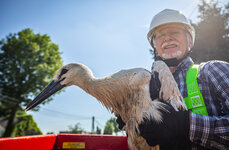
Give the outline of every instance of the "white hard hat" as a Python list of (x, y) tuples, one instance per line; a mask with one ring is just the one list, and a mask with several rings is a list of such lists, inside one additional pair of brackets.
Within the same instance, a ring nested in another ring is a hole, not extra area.
[(149, 31), (147, 35), (147, 37), (151, 45), (154, 47), (152, 41), (153, 36), (156, 29), (161, 26), (163, 25), (172, 24), (180, 24), (184, 26), (187, 31), (188, 31), (192, 38), (194, 45), (195, 37), (195, 30), (191, 25), (187, 19), (180, 11), (170, 9), (166, 9), (160, 12), (156, 15), (153, 18), (150, 25)]

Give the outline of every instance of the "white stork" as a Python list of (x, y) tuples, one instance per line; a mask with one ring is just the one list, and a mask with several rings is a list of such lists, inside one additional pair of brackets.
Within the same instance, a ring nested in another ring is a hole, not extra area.
[[(139, 135), (138, 125), (143, 121), (143, 118), (152, 119), (158, 121), (162, 121), (161, 115), (158, 110), (160, 108), (164, 109), (164, 104), (156, 100), (151, 100), (149, 86), (152, 73), (144, 69), (140, 68), (131, 69), (127, 70), (122, 70), (118, 72), (104, 78), (95, 78), (89, 68), (84, 65), (77, 63), (72, 63), (62, 67), (49, 85), (27, 106), (26, 111), (30, 110), (56, 92), (61, 89), (68, 86), (75, 85), (83, 89), (84, 91), (93, 96), (98, 100), (109, 110), (116, 115), (119, 114), (123, 120), (126, 124), (125, 129), (128, 135), (128, 141), (130, 149), (136, 150), (139, 149), (146, 150), (150, 150), (151, 148), (146, 142), (144, 138)], [(161, 84), (161, 88), (160, 92), (159, 97), (170, 103), (176, 110), (181, 109), (186, 109), (183, 99), (180, 93), (176, 83), (169, 69), (165, 63), (161, 61), (156, 61), (153, 68), (152, 72), (156, 71), (159, 73), (159, 77)]]

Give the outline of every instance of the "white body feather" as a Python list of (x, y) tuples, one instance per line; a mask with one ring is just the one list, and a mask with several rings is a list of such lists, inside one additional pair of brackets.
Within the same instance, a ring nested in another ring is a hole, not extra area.
[[(125, 130), (128, 134), (128, 142), (131, 149), (135, 150), (140, 149), (144, 150), (151, 149), (144, 139), (138, 134), (138, 126), (144, 118), (153, 119), (157, 121), (161, 121), (161, 116), (157, 108), (163, 108), (163, 104), (156, 100), (151, 100), (150, 96), (149, 85), (151, 77), (151, 73), (145, 69), (139, 68), (126, 70), (122, 70), (110, 76), (103, 78), (95, 78), (89, 69), (85, 66), (77, 63), (73, 63), (62, 67), (53, 80), (57, 80), (62, 69), (66, 68), (69, 72), (61, 76), (67, 78), (61, 82), (62, 85), (66, 84), (67, 86), (74, 85), (78, 86), (88, 93), (93, 96), (101, 102), (107, 109), (116, 114), (120, 114), (124, 122), (126, 123)], [(152, 71), (157, 71), (159, 74), (159, 78), (161, 82), (161, 88), (160, 95), (161, 97), (163, 92), (163, 98), (170, 103), (171, 103), (174, 108), (178, 110), (177, 108), (186, 109), (183, 99), (175, 82), (171, 73), (168, 68), (162, 61), (154, 63), (154, 70)]]

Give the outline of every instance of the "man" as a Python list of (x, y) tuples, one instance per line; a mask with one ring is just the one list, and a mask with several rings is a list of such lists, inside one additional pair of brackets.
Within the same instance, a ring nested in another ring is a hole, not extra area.
[[(184, 99), (189, 111), (175, 111), (170, 105), (165, 103), (168, 111), (161, 110), (163, 120), (161, 123), (157, 123), (150, 121), (143, 123), (139, 126), (141, 136), (145, 138), (148, 144), (152, 146), (159, 144), (162, 149), (178, 149), (182, 150), (187, 149), (229, 149), (229, 64), (221, 61), (211, 61), (201, 64), (195, 68), (192, 59), (189, 57), (190, 51), (193, 46), (195, 39), (195, 29), (190, 25), (185, 16), (178, 11), (169, 9), (166, 9), (155, 15), (152, 20), (147, 37), (151, 45), (154, 49), (155, 56), (155, 60), (162, 60), (168, 65), (178, 85), (180, 91)], [(152, 94), (155, 90), (155, 87), (151, 88)], [(196, 74), (193, 75), (193, 69)], [(120, 118), (118, 118), (118, 122), (120, 122)]]

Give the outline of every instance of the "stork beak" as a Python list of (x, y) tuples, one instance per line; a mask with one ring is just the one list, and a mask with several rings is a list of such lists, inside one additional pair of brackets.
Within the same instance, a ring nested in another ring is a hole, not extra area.
[(67, 85), (62, 85), (59, 83), (65, 79), (64, 77), (63, 79), (55, 81), (56, 80), (52, 80), (52, 82), (37, 96), (33, 101), (29, 103), (25, 110), (26, 111), (27, 111), (33, 108), (44, 101), (45, 100), (52, 95), (66, 86)]

